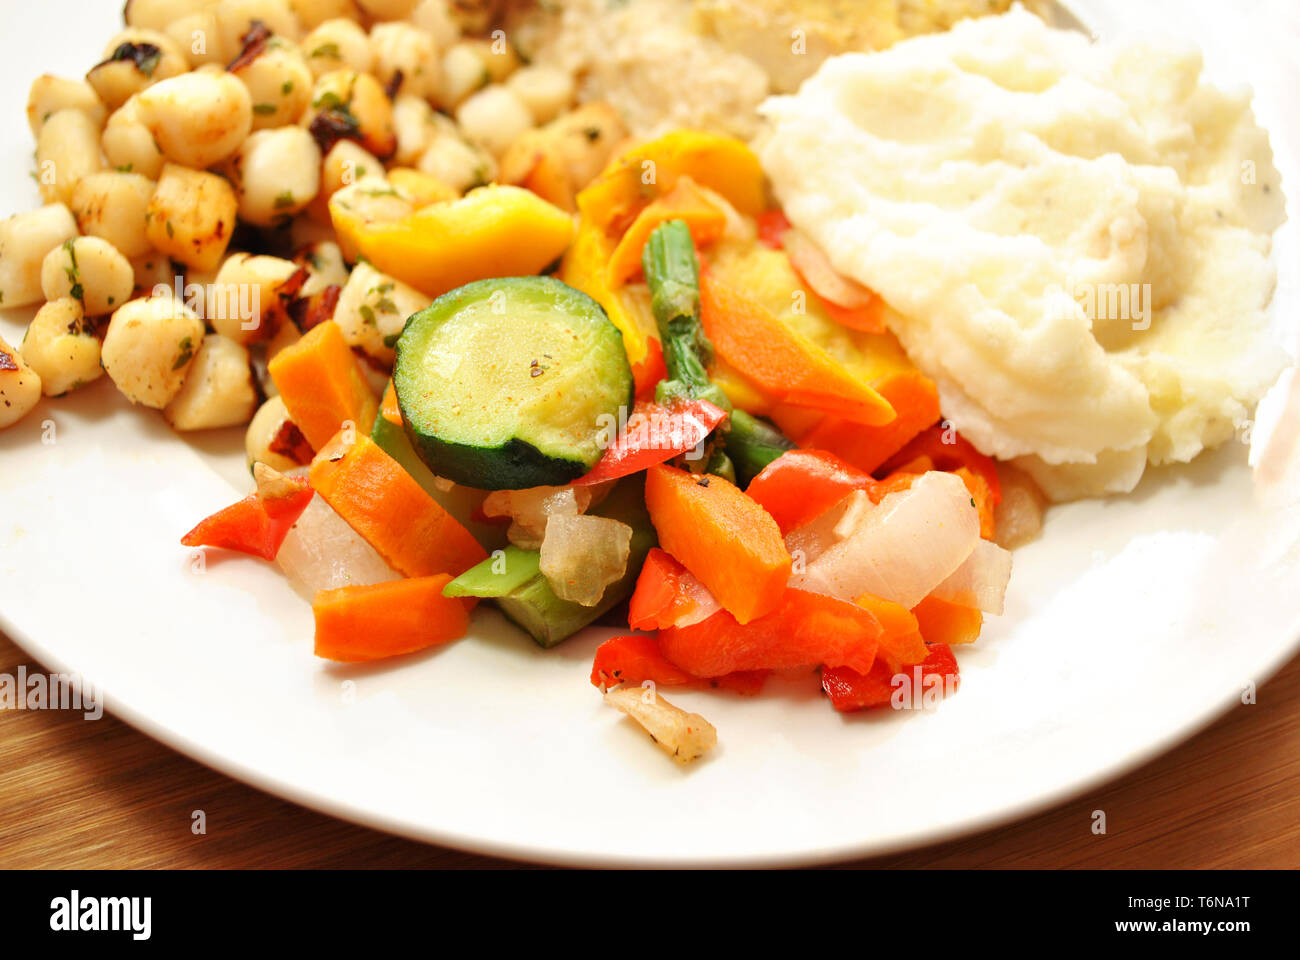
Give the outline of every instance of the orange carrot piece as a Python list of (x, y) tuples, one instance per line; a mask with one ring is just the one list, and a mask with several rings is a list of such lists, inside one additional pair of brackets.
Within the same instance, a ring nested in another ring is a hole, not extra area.
[(612, 287), (620, 286), (640, 272), (643, 247), (650, 235), (661, 224), (669, 220), (679, 219), (685, 221), (697, 247), (707, 245), (717, 239), (726, 228), (726, 215), (703, 192), (689, 176), (682, 176), (676, 183), (671, 191), (656, 199), (640, 211), (615, 248), (607, 267), (607, 282)]
[(916, 618), (922, 635), (927, 643), (960, 644), (972, 643), (979, 637), (982, 627), (982, 612), (976, 608), (933, 597), (926, 597), (912, 611)]
[(878, 296), (874, 296), (866, 305), (859, 307), (844, 307), (819, 297), (822, 306), (830, 318), (842, 326), (867, 333), (878, 334), (884, 333), (887, 329), (884, 318), (884, 301)]
[(468, 627), (468, 607), (462, 599), (445, 597), (442, 590), (453, 577), (444, 573), (433, 576), (317, 591), (312, 606), (315, 622), (315, 655), (326, 659), (348, 662), (367, 661), (406, 654), (447, 643), (464, 635)]
[(719, 356), (737, 368), (762, 389), (795, 407), (808, 407), (840, 416), (859, 424), (881, 426), (896, 419), (894, 408), (883, 396), (853, 376), (823, 348), (790, 329), (759, 302), (716, 281), (706, 273), (701, 276), (701, 321)]
[(351, 446), (343, 450), (343, 443), (334, 443), (314, 460), (310, 470), (310, 485), (397, 571), (408, 577), (425, 577), (440, 573), (458, 575), (486, 558), (486, 551), (463, 525), (434, 500), (406, 470), (365, 435), (358, 435)]
[(698, 578), (741, 625), (772, 611), (782, 600), (792, 561), (775, 520), (760, 505), (725, 479), (715, 476), (698, 476), (661, 464), (647, 471), (646, 502), (662, 547)]
[(881, 625), (882, 631), (878, 643), (877, 655), (885, 660), (893, 673), (905, 666), (910, 666), (924, 661), (928, 653), (916, 616), (906, 608), (898, 604), (870, 594), (864, 594), (855, 600), (857, 604), (870, 612)]
[(369, 433), (378, 409), (377, 401), (337, 323), (327, 320), (312, 328), (296, 343), (281, 350), (269, 364), (269, 372), (282, 397), (291, 418), (315, 450), (319, 450), (350, 420), (358, 433)]
[(400, 408), (396, 396), (393, 381), (390, 379), (385, 389), (380, 406), (380, 415), (389, 422), (397, 426), (402, 426), (402, 418)]

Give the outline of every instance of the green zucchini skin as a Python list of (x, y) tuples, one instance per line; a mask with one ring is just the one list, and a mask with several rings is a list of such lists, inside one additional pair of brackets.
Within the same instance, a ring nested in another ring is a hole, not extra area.
[(602, 453), (596, 442), (602, 421), (634, 403), (634, 380), (619, 331), (595, 300), (551, 277), (530, 276), (477, 281), (447, 293), (410, 318), (397, 342), (393, 380), (407, 435), (418, 456), (437, 475), (476, 489), (491, 490), (563, 485), (590, 471)]

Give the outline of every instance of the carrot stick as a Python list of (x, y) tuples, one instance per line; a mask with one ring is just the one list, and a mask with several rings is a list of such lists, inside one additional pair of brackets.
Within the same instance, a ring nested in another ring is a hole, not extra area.
[(486, 558), (486, 551), (453, 516), (432, 498), (406, 470), (365, 435), (358, 435), (352, 445), (344, 450), (342, 442), (333, 442), (314, 461), (309, 472), (312, 487), (399, 572), (408, 577), (424, 577), (444, 572), (458, 575)]
[(296, 343), (280, 351), (269, 364), (269, 373), (282, 396), (290, 417), (315, 450), (320, 450), (350, 420), (358, 433), (369, 433), (377, 411), (377, 401), (337, 323), (328, 320), (315, 326)]
[(446, 643), (464, 635), (468, 627), (468, 606), (462, 599), (445, 597), (442, 591), (452, 577), (446, 573), (433, 576), (317, 591), (312, 605), (315, 622), (315, 655), (326, 659), (348, 662), (375, 660), (409, 653)]
[(678, 560), (708, 588), (720, 604), (742, 624), (770, 612), (782, 601), (792, 562), (775, 520), (751, 498), (719, 476), (698, 476), (661, 464), (647, 471), (646, 502), (662, 548)]
[(741, 371), (760, 388), (779, 398), (782, 403), (824, 411), (864, 425), (882, 426), (896, 419), (894, 408), (883, 396), (854, 376), (823, 348), (787, 327), (762, 304), (706, 275), (701, 276), (701, 321), (719, 356)]

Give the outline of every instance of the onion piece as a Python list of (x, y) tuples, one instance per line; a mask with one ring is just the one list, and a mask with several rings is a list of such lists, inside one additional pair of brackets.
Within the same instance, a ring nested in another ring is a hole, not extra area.
[(683, 611), (671, 625), (673, 627), (686, 627), (702, 621), (722, 609), (721, 605), (705, 585), (687, 570), (683, 569), (678, 581), (679, 598), (684, 598)]
[(392, 570), (373, 547), (350, 527), (318, 494), (312, 500), (286, 536), (275, 559), (298, 593), (310, 599), (319, 590), (355, 585), (366, 585), (401, 579), (400, 574)]
[(791, 531), (784, 539), (788, 551), (795, 560), (806, 565), (822, 555), (832, 546), (842, 541), (859, 524), (865, 521), (865, 513), (876, 507), (864, 490), (854, 490), (812, 521)]
[(1012, 553), (990, 541), (981, 539), (971, 554), (956, 571), (936, 587), (930, 594), (935, 598), (976, 608), (987, 613), (999, 615), (1003, 612), (1005, 594), (1012, 570)]
[(1041, 530), (1047, 498), (1030, 476), (1017, 468), (1005, 463), (998, 463), (998, 471), (1002, 497), (995, 509), (995, 540), (1002, 547), (1012, 549), (1034, 540)]
[(962, 565), (979, 543), (979, 517), (963, 480), (955, 474), (931, 471), (918, 478), (909, 488), (886, 496), (874, 509), (858, 509), (856, 528), (847, 530), (842, 517), (836, 528), (849, 534), (808, 564), (804, 573), (792, 576), (790, 586), (851, 601), (867, 592), (912, 608)]
[(598, 493), (602, 495), (607, 491), (601, 486), (578, 487), (574, 486), (541, 486), (527, 489), (493, 491), (483, 500), (482, 511), (486, 517), (510, 517), (512, 521), (508, 534), (511, 543), (523, 549), (536, 549), (541, 546), (546, 532), (548, 518), (553, 515), (575, 516), (584, 513), (597, 498)]
[(821, 298), (845, 309), (859, 309), (870, 304), (874, 296), (871, 290), (837, 272), (823, 251), (797, 229), (792, 228), (783, 235), (782, 243), (792, 265), (811, 289)]
[(717, 729), (701, 715), (685, 711), (668, 702), (651, 687), (641, 688), (621, 688), (604, 693), (604, 701), (630, 717), (647, 732), (655, 743), (677, 763), (686, 764), (702, 756), (717, 745)]
[(540, 569), (559, 598), (587, 606), (596, 606), (609, 584), (620, 579), (627, 570), (632, 529), (629, 525), (611, 518), (554, 512), (550, 517), (540, 549)]

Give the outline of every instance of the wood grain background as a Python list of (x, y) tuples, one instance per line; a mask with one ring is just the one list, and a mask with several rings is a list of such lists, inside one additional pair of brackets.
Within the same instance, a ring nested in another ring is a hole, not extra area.
[[(110, 716), (88, 723), (76, 712), (0, 710), (0, 867), (291, 868), (439, 867), (446, 868), (514, 867), (520, 864), (417, 843), (343, 822), (278, 799), (195, 763)], [(1295, 867), (1300, 864), (1300, 660), (1295, 659), (1259, 690), (1256, 704), (1239, 706), (1189, 742), (1128, 776), (1030, 819), (947, 843), (845, 866), (908, 867), (1030, 867), (1155, 868)], [(0, 673), (42, 669), (8, 639), (0, 635)], [(1091, 812), (1106, 811), (1107, 834), (1093, 836)], [(205, 810), (207, 834), (193, 835), (191, 813)]]

